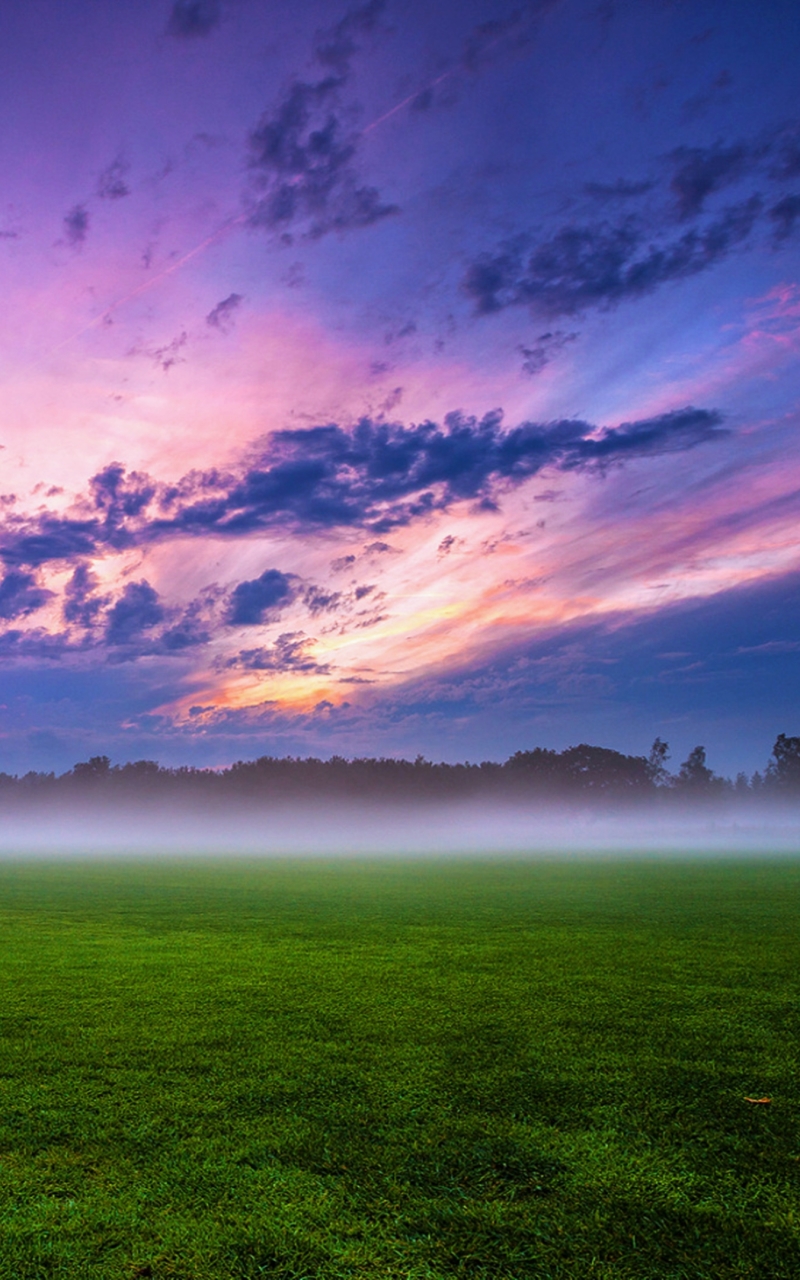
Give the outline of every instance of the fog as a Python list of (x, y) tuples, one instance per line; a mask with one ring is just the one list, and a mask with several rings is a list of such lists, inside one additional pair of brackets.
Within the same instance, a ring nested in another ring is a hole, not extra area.
[(289, 803), (215, 805), (162, 803), (93, 803), (6, 807), (0, 815), (0, 858), (221, 857), (230, 856), (363, 858), (438, 857), (537, 857), (685, 855), (710, 856), (800, 854), (800, 806), (776, 803), (656, 805), (598, 808), (579, 803), (554, 805), (490, 802), (362, 804), (294, 799)]

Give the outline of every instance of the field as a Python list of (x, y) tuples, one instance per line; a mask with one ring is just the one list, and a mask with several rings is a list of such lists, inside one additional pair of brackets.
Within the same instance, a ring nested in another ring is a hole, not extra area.
[(800, 1076), (800, 862), (575, 862), (256, 863), (0, 865), (0, 1276), (12, 1278), (179, 1278), (183, 1280), (486, 1277), (707, 1280), (800, 1277)]

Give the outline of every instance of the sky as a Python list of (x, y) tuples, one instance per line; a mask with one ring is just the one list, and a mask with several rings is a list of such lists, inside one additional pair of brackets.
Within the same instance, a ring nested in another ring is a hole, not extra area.
[(243, 0), (36, 0), (7, 8), (1, 52), (0, 320), (0, 770), (62, 770), (92, 754), (214, 766), (261, 755), (397, 755), (473, 761), (585, 741), (645, 755), (656, 734), (671, 743), (674, 766), (698, 743), (722, 773), (763, 768), (777, 732), (800, 733), (800, 115), (797, 104), (800, 11), (795, 0), (367, 0), (363, 3)]

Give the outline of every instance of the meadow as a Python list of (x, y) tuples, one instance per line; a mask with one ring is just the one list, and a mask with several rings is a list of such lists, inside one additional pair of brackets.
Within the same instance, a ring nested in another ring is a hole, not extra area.
[(0, 1276), (11, 1278), (246, 1280), (589, 1278), (596, 1280), (779, 1280), (800, 1275), (800, 1150), (798, 1085), (800, 861), (606, 860), (563, 861), (257, 862), (3, 863), (0, 867)]

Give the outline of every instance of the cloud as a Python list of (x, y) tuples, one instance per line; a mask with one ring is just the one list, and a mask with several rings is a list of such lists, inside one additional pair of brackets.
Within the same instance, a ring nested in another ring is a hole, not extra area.
[(653, 237), (646, 223), (632, 216), (614, 224), (569, 225), (529, 249), (522, 238), (476, 260), (468, 269), (462, 285), (480, 315), (521, 304), (547, 316), (572, 315), (592, 307), (609, 308), (624, 300), (648, 294), (668, 282), (699, 274), (722, 260), (749, 238), (761, 210), (761, 200), (756, 196), (728, 209), (701, 228), (693, 228), (676, 236)]
[(185, 363), (185, 358), (178, 353), (186, 346), (188, 339), (188, 334), (184, 331), (162, 347), (155, 348), (147, 353), (163, 371), (167, 372), (178, 363)]
[(52, 592), (40, 587), (32, 574), (17, 570), (9, 570), (0, 582), (0, 619), (9, 620), (28, 615), (42, 607), (52, 596)]
[(681, 114), (682, 122), (687, 123), (700, 118), (705, 115), (711, 106), (718, 100), (718, 96), (730, 88), (733, 82), (733, 78), (728, 70), (723, 69), (713, 79), (707, 89), (698, 92), (685, 101)]
[(352, 10), (334, 27), (319, 34), (314, 55), (325, 72), (318, 81), (293, 81), (273, 111), (266, 113), (250, 134), (248, 163), (251, 175), (250, 224), (287, 234), (297, 225), (313, 239), (330, 232), (369, 226), (398, 210), (396, 206), (383, 203), (376, 188), (361, 184), (354, 164), (359, 134), (346, 121), (341, 96), (351, 74), (351, 62), (359, 47), (358, 37), (373, 30), (384, 4), (378, 0)]
[(77, 204), (65, 215), (64, 220), (65, 233), (67, 241), (72, 247), (79, 247), (85, 242), (90, 222), (89, 214), (84, 204)]
[(327, 592), (312, 584), (303, 592), (303, 601), (313, 617), (324, 612), (334, 612), (342, 602), (342, 593), (337, 591)]
[(772, 149), (772, 153), (777, 157), (769, 169), (769, 175), (775, 182), (790, 181), (800, 176), (800, 127), (796, 124), (790, 124), (781, 131)]
[[(213, 608), (222, 593), (216, 588), (207, 589), (181, 612), (163, 607), (156, 591), (145, 581), (127, 585), (122, 595), (112, 605), (111, 596), (98, 594), (99, 579), (86, 562), (79, 562), (64, 591), (62, 605), (65, 622), (83, 627), (85, 634), (78, 644), (67, 644), (67, 648), (77, 652), (97, 651), (107, 645), (123, 651), (112, 655), (114, 661), (134, 659), (147, 654), (174, 655), (210, 640)], [(65, 632), (65, 644), (70, 636)]]
[[(76, 516), (39, 513), (29, 517), (9, 517), (0, 530), (0, 557), (11, 567), (73, 560), (184, 536), (247, 537), (271, 526), (309, 531), (354, 527), (379, 533), (420, 520), (462, 501), (477, 501), (493, 511), (503, 491), (521, 484), (547, 467), (558, 471), (599, 470), (629, 460), (689, 450), (727, 437), (717, 412), (690, 407), (605, 429), (579, 419), (524, 423), (504, 430), (500, 410), (478, 419), (451, 412), (442, 425), (429, 421), (407, 425), (364, 418), (351, 429), (336, 424), (275, 432), (245, 466), (228, 472), (190, 472), (175, 485), (158, 485), (143, 473), (128, 473), (116, 462), (91, 479), (88, 495), (76, 505)], [(239, 584), (232, 594), (230, 622), (249, 626), (294, 592), (289, 575), (268, 569), (260, 578)], [(387, 544), (371, 543), (369, 551), (384, 550)], [(345, 568), (354, 562), (346, 558), (333, 567)]]
[(80, 647), (71, 644), (68, 634), (63, 632), (51, 632), (41, 628), (35, 628), (23, 630), (13, 628), (0, 633), (0, 657), (9, 661), (30, 659), (36, 662), (42, 659), (61, 662), (67, 654), (80, 652)]
[(347, 77), (350, 72), (351, 62), (359, 47), (359, 37), (370, 34), (374, 31), (385, 8), (385, 0), (369, 0), (366, 4), (349, 10), (339, 22), (318, 34), (315, 49), (315, 56), (320, 65), (330, 68), (339, 78)]
[(800, 216), (800, 194), (790, 194), (785, 196), (769, 209), (769, 217), (774, 223), (776, 240), (781, 241), (789, 237), (793, 232)]
[(220, 0), (175, 0), (167, 25), (167, 33), (178, 38), (189, 38), (207, 36), (219, 25), (221, 17), (221, 7)]
[(403, 720), (441, 722), (443, 732), (461, 742), (489, 737), (508, 745), (555, 734), (563, 741), (580, 734), (619, 745), (639, 733), (644, 748), (656, 731), (673, 741), (673, 754), (678, 760), (698, 739), (729, 758), (753, 750), (753, 736), (762, 734), (765, 759), (778, 730), (787, 730), (786, 708), (796, 706), (800, 691), (797, 636), (800, 628), (800, 576), (795, 572), (735, 587), (700, 599), (681, 600), (646, 612), (625, 612), (543, 629), (456, 670), (425, 674), (387, 692), (374, 705), (373, 720), (389, 725), (396, 745)]
[(479, 420), (450, 413), (442, 426), (429, 422), (407, 425), (362, 419), (351, 431), (337, 425), (274, 433), (261, 460), (232, 482), (220, 484), (215, 478), (188, 497), (162, 526), (187, 532), (204, 530), (244, 534), (277, 522), (307, 529), (363, 526), (379, 532), (423, 518), (460, 500), (493, 499), (499, 486), (518, 484), (548, 465), (563, 470), (608, 464), (616, 459), (689, 448), (722, 436), (717, 413), (690, 408), (650, 419), (601, 430), (581, 420), (563, 420), (547, 424), (525, 423), (506, 432), (499, 411)]
[(158, 652), (170, 654), (177, 653), (189, 648), (208, 643), (212, 635), (203, 617), (202, 602), (193, 602), (185, 611), (182, 617), (176, 624), (164, 630), (159, 638)]
[(63, 610), (64, 617), (67, 622), (75, 623), (87, 629), (95, 625), (99, 612), (108, 602), (108, 597), (98, 596), (96, 590), (99, 584), (97, 577), (86, 563), (79, 563), (64, 591)]
[(652, 190), (654, 184), (651, 180), (631, 181), (623, 179), (618, 179), (612, 183), (589, 182), (585, 184), (583, 189), (586, 194), (600, 201), (628, 200), (642, 196)]
[(368, 226), (397, 211), (396, 206), (383, 203), (376, 188), (359, 184), (352, 162), (356, 152), (356, 135), (345, 127), (334, 105), (342, 82), (332, 77), (313, 84), (298, 82), (291, 87), (276, 110), (263, 118), (250, 135), (250, 166), (255, 196), (250, 215), (251, 224), (274, 230), (288, 230), (300, 222), (313, 239), (332, 231)]
[(100, 174), (97, 186), (97, 192), (100, 198), (115, 200), (123, 198), (130, 194), (130, 189), (125, 180), (129, 165), (119, 156)]
[(278, 672), (296, 672), (326, 674), (331, 670), (329, 664), (319, 664), (308, 652), (309, 646), (315, 643), (313, 639), (306, 637), (303, 632), (288, 632), (279, 636), (273, 645), (241, 651), (237, 657), (229, 660), (226, 666), (252, 670), (260, 670)]
[(728, 146), (718, 143), (709, 148), (678, 148), (671, 153), (669, 158), (673, 166), (670, 188), (675, 199), (678, 217), (682, 220), (695, 217), (701, 212), (709, 196), (741, 178), (755, 159), (759, 159), (764, 153), (764, 148), (739, 142)]
[(569, 344), (577, 339), (577, 333), (566, 333), (562, 331), (554, 331), (540, 334), (531, 348), (521, 344), (518, 349), (524, 358), (522, 366), (523, 372), (531, 376), (536, 376), (550, 363), (556, 354)]
[(356, 562), (356, 556), (352, 554), (347, 555), (336, 559), (331, 562), (331, 570), (336, 573), (350, 568)]
[(469, 34), (465, 40), (460, 62), (465, 70), (477, 74), (499, 56), (506, 55), (528, 49), (533, 42), (537, 20), (560, 4), (560, 0), (532, 0), (519, 6), (507, 18), (491, 19), (478, 24)]
[[(496, 249), (476, 255), (464, 274), (462, 285), (480, 315), (521, 304), (548, 318), (577, 314), (593, 308), (605, 309), (652, 292), (668, 283), (700, 274), (726, 259), (733, 252), (755, 242), (755, 233), (773, 224), (773, 245), (777, 246), (794, 230), (795, 197), (787, 194), (773, 205), (751, 186), (755, 180), (782, 184), (800, 174), (800, 125), (792, 122), (748, 139), (702, 147), (679, 147), (661, 158), (661, 179), (585, 184), (583, 192), (606, 206), (624, 205), (617, 214), (600, 221), (574, 221), (536, 234), (524, 231), (503, 241)], [(750, 181), (750, 194), (727, 207), (714, 198), (734, 185), (744, 185)]]
[(261, 624), (268, 617), (272, 617), (291, 601), (294, 595), (294, 588), (292, 578), (276, 569), (267, 569), (258, 579), (240, 582), (231, 594), (230, 608), (228, 618), (229, 624), (235, 626)]
[(158, 594), (145, 579), (137, 583), (128, 583), (122, 595), (109, 610), (107, 616), (105, 638), (110, 645), (120, 646), (130, 644), (138, 640), (142, 633), (151, 630), (164, 620), (165, 612), (159, 601)]
[(231, 326), (235, 315), (243, 301), (243, 295), (233, 292), (215, 305), (206, 317), (206, 323), (210, 326), (227, 332)]

